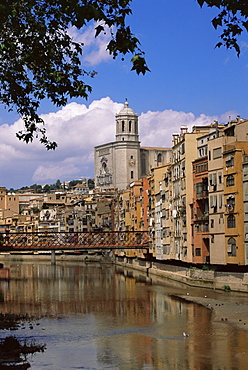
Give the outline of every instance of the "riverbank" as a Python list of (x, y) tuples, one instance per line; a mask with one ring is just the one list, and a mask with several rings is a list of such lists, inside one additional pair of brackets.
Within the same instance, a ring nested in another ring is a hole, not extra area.
[(143, 271), (150, 275), (155, 275), (179, 282), (194, 287), (209, 289), (240, 292), (248, 293), (248, 272), (227, 272), (194, 268), (169, 264), (157, 262), (153, 262), (135, 259), (130, 260), (125, 257), (117, 257), (114, 262), (128, 268), (131, 268)]
[(234, 302), (230, 302), (226, 300), (220, 300), (212, 299), (207, 296), (202, 297), (198, 297), (187, 295), (180, 295), (179, 298), (189, 302), (195, 303), (203, 306), (208, 309), (213, 311), (213, 321), (233, 326), (241, 330), (248, 331), (248, 304), (243, 304)]

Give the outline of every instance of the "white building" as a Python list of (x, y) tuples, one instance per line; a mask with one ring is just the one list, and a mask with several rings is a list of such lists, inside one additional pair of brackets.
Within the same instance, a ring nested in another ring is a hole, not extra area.
[(170, 162), (171, 158), (171, 149), (163, 148), (144, 148), (140, 147), (138, 124), (138, 115), (129, 107), (128, 102), (125, 102), (124, 106), (118, 114), (116, 114), (116, 141), (101, 145), (95, 147), (95, 153), (94, 157), (95, 161), (95, 187), (114, 187), (120, 189), (125, 189), (132, 181), (137, 181), (142, 177), (149, 175), (150, 169)]

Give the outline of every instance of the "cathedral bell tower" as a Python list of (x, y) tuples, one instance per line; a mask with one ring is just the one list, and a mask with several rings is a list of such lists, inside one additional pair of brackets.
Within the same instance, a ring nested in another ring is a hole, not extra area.
[(116, 113), (116, 141), (139, 141), (138, 128), (138, 116), (129, 106), (128, 102), (126, 101), (123, 108), (121, 110), (117, 115)]
[(95, 147), (95, 178), (96, 186), (105, 187), (115, 187), (119, 189), (125, 189), (131, 182), (139, 180), (140, 176), (140, 145), (138, 131), (138, 116), (129, 106), (127, 100), (124, 105), (124, 106), (116, 116), (116, 138), (115, 142), (103, 144)]
[(124, 105), (124, 106), (116, 116), (116, 135), (115, 158), (115, 183), (118, 188), (123, 189), (131, 183), (131, 182), (139, 180), (140, 174), (140, 145), (138, 131), (138, 116), (129, 106), (127, 100)]

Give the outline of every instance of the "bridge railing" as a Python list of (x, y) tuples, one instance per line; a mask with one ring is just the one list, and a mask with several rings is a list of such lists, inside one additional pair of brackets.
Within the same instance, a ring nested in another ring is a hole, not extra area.
[(0, 250), (27, 250), (38, 249), (42, 250), (47, 249), (47, 250), (56, 249), (102, 249), (106, 248), (108, 249), (143, 248), (148, 246), (149, 239), (147, 231), (111, 231), (83, 232), (54, 232), (51, 231), (47, 232), (13, 233), (0, 234)]

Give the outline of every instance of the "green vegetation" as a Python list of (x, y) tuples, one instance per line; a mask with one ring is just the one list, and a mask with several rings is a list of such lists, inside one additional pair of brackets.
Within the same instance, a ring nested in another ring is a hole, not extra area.
[(43, 119), (37, 113), (41, 100), (48, 99), (57, 107), (65, 106), (71, 98), (87, 98), (92, 89), (87, 80), (96, 76), (96, 71), (88, 71), (83, 68), (81, 56), (84, 48), (84, 44), (73, 41), (68, 32), (69, 27), (76, 27), (79, 31), (91, 22), (98, 22), (95, 29), (95, 38), (109, 30), (110, 40), (107, 46), (108, 53), (114, 58), (131, 54), (132, 69), (139, 74), (149, 70), (144, 59), (144, 54), (139, 46), (139, 40), (132, 34), (130, 27), (126, 25), (126, 18), (131, 12), (130, 6), (131, 0), (98, 1), (94, 0), (66, 0), (62, 1), (52, 0), (48, 1), (42, 0), (1, 0), (0, 5), (1, 18), (0, 23), (0, 102), (10, 110), (15, 109), (24, 121), (24, 129), (16, 134), (19, 139), (27, 143), (37, 139), (48, 149), (55, 149), (57, 144), (48, 139)]
[(224, 285), (224, 287), (223, 287), (225, 291), (230, 291), (231, 289), (229, 285)]
[(220, 37), (221, 41), (216, 44), (216, 47), (224, 46), (229, 49), (234, 48), (238, 56), (240, 55), (240, 48), (237, 37), (241, 35), (243, 31), (248, 31), (248, 6), (247, 1), (220, 0), (219, 0), (197, 0), (198, 4), (202, 7), (205, 3), (208, 7), (213, 7), (218, 9), (218, 13), (216, 17), (213, 18), (212, 23), (213, 26), (216, 30), (219, 26), (222, 30)]
[(42, 187), (42, 185), (32, 184), (34, 185), (28, 186), (24, 186), (19, 189), (15, 189), (11, 188), (10, 189), (6, 191), (10, 193), (14, 193), (19, 190), (23, 192), (25, 191), (29, 191), (31, 190), (36, 193), (49, 193), (53, 191), (69, 191), (73, 189), (76, 185), (80, 184), (87, 183), (89, 190), (94, 189), (95, 185), (93, 179), (83, 180), (72, 180), (67, 183), (68, 184), (62, 183), (59, 179), (53, 184), (47, 184)]
[[(87, 98), (92, 89), (88, 81), (98, 73), (93, 70), (86, 70), (82, 64), (83, 44), (74, 41), (68, 32), (69, 27), (74, 27), (80, 32), (91, 23), (96, 22), (95, 37), (108, 31), (110, 35), (110, 40), (107, 46), (108, 53), (115, 59), (119, 56), (123, 59), (126, 54), (131, 56), (131, 70), (144, 74), (149, 70), (144, 57), (144, 53), (140, 48), (140, 42), (132, 33), (130, 28), (126, 23), (126, 17), (132, 13), (131, 6), (132, 0), (65, 0), (61, 1), (51, 0), (1, 0), (0, 5), (1, 14), (0, 23), (0, 102), (10, 111), (15, 109), (24, 122), (24, 128), (16, 134), (19, 139), (27, 143), (37, 139), (48, 149), (53, 149), (57, 148), (57, 143), (48, 139), (43, 119), (39, 116), (38, 111), (41, 101), (48, 99), (57, 107), (65, 106), (71, 98)], [(217, 43), (216, 47), (224, 46), (235, 49), (239, 56), (240, 48), (236, 38), (243, 32), (248, 30), (248, 12), (247, 1), (219, 0), (197, 0), (199, 5), (217, 8), (218, 14), (212, 21), (214, 28), (222, 27), (221, 41)], [(142, 3), (140, 6), (142, 15)]]

